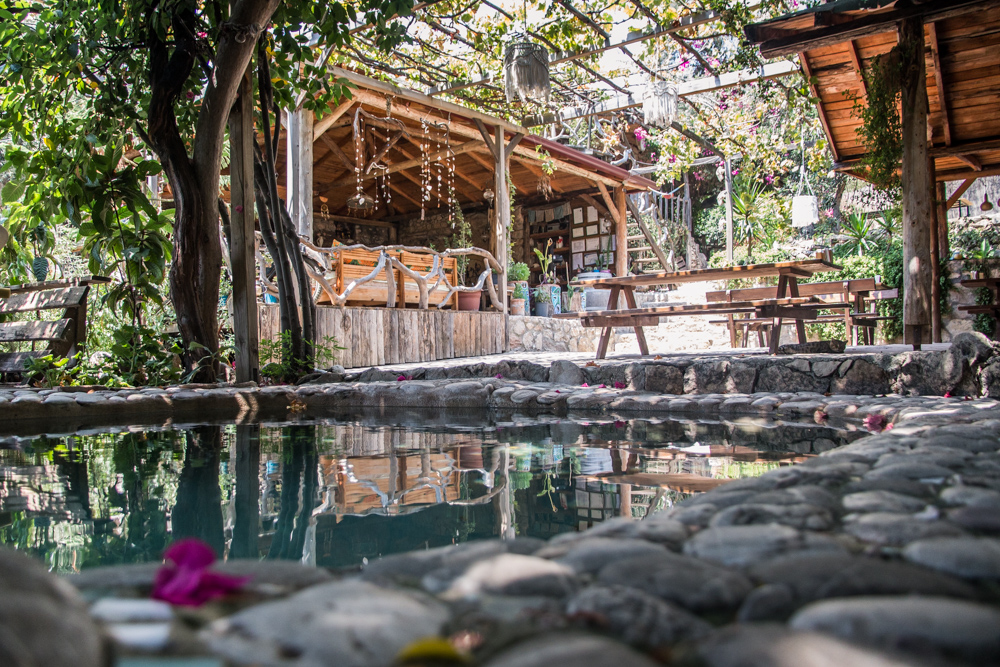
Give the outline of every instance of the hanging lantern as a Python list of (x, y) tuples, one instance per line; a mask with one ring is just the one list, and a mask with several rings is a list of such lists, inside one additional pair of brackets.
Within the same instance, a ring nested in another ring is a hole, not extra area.
[(549, 103), (551, 88), (549, 74), (548, 52), (543, 45), (530, 42), (524, 34), (515, 36), (515, 40), (507, 46), (504, 56), (504, 72), (506, 99), (510, 103), (517, 101), (524, 103), (531, 101), (541, 103)]
[(819, 220), (818, 200), (816, 196), (812, 195), (797, 195), (793, 197), (792, 206), (792, 226), (796, 228), (806, 227), (816, 224)]
[(347, 199), (346, 204), (349, 209), (361, 211), (369, 211), (375, 208), (375, 202), (374, 198), (368, 196), (363, 192), (358, 192)]
[(816, 224), (819, 220), (818, 200), (811, 186), (807, 173), (804, 140), (804, 135), (801, 142), (802, 162), (800, 166), (800, 180), (794, 197), (792, 201), (792, 227), (797, 228), (803, 228)]
[(677, 106), (678, 94), (676, 84), (658, 79), (651, 78), (644, 91), (642, 108), (645, 124), (660, 127), (669, 127), (677, 115)]

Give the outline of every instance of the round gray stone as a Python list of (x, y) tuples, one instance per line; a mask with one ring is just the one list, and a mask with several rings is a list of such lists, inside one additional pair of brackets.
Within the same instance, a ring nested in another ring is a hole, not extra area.
[(624, 586), (610, 586), (594, 585), (580, 592), (568, 601), (566, 611), (570, 616), (581, 616), (588, 619), (598, 619), (599, 629), (609, 632), (625, 643), (644, 649), (653, 649), (669, 645), (681, 640), (698, 638), (709, 633), (712, 628), (707, 622), (672, 604), (642, 591)]
[(709, 524), (712, 527), (761, 524), (779, 524), (799, 528), (822, 531), (833, 527), (835, 520), (833, 514), (827, 509), (811, 505), (779, 505), (756, 503), (746, 503), (727, 508), (714, 515)]
[(111, 663), (110, 648), (101, 631), (88, 614), (87, 608), (74, 589), (65, 581), (51, 574), (39, 563), (12, 550), (0, 549), (0, 664), (11, 667), (102, 667)]
[(1000, 533), (1000, 515), (995, 508), (978, 506), (966, 506), (947, 511), (948, 520), (958, 526), (974, 532), (995, 534)]
[(657, 663), (623, 644), (599, 637), (587, 635), (566, 634), (568, 635), (545, 635), (519, 644), (507, 650), (485, 663), (485, 667), (577, 667), (584, 665), (591, 667), (658, 667)]
[(876, 512), (861, 517), (845, 526), (845, 532), (863, 541), (882, 546), (899, 547), (917, 540), (938, 537), (956, 537), (966, 535), (962, 529), (950, 523), (944, 521), (919, 519), (907, 514)]
[(822, 633), (790, 630), (783, 625), (760, 623), (730, 625), (703, 639), (690, 651), (694, 654), (690, 663), (713, 667), (909, 667), (920, 663), (909, 658), (902, 658), (878, 651), (853, 645)]
[(941, 501), (947, 505), (956, 506), (977, 506), (986, 507), (1000, 512), (1000, 491), (978, 487), (959, 485), (943, 489), (940, 495)]
[(751, 579), (765, 584), (786, 586), (793, 594), (797, 606), (819, 599), (879, 594), (886, 595), (919, 594), (966, 598), (975, 598), (977, 594), (974, 588), (959, 580), (909, 564), (866, 557), (843, 554), (811, 554), (783, 556), (753, 565), (747, 571)]
[(609, 585), (622, 585), (638, 589), (672, 602), (695, 612), (736, 609), (752, 588), (752, 584), (743, 574), (696, 559), (665, 551), (658, 555), (645, 556), (607, 565), (599, 573), (598, 582)]
[(677, 551), (688, 536), (688, 529), (683, 523), (660, 514), (649, 517), (638, 521), (627, 517), (618, 517), (599, 523), (584, 534), (591, 537), (611, 537), (634, 538), (666, 546)]
[(794, 629), (826, 632), (848, 640), (890, 647), (934, 647), (944, 653), (983, 663), (1000, 658), (1000, 610), (981, 604), (938, 597), (907, 596), (903, 597), (865, 597), (821, 601), (806, 606), (793, 616), (788, 625)]
[(484, 594), (523, 596), (562, 597), (573, 593), (577, 587), (577, 580), (571, 567), (542, 558), (513, 554), (501, 554), (474, 563), (451, 582), (449, 587), (441, 594), (444, 599), (474, 599)]
[(864, 475), (864, 479), (898, 479), (921, 480), (946, 480), (953, 475), (954, 471), (934, 463), (913, 461), (894, 463), (881, 467), (873, 469)]
[(919, 565), (960, 577), (974, 579), (1000, 579), (1000, 539), (968, 537), (958, 538), (939, 538), (915, 541), (909, 544), (903, 551), (904, 558)]
[(685, 543), (683, 552), (687, 555), (731, 566), (746, 566), (781, 554), (805, 550), (820, 552), (843, 552), (843, 548), (829, 537), (800, 532), (790, 526), (772, 525), (727, 526), (715, 527), (700, 531)]
[[(591, 537), (570, 544), (566, 554), (557, 557), (557, 561), (571, 568), (577, 573), (595, 573), (609, 563), (620, 562), (624, 559), (646, 555), (659, 555), (665, 547), (639, 539), (602, 537)], [(540, 557), (549, 557), (547, 553), (548, 549), (542, 549), (536, 554)]]
[(202, 635), (214, 652), (238, 664), (299, 665), (326, 665), (336, 655), (336, 665), (346, 667), (367, 667), (392, 664), (402, 648), (419, 639), (438, 634), (448, 619), (447, 609), (432, 600), (379, 587), (363, 581), (351, 580), (315, 586), (283, 600), (257, 605), (211, 624)]
[(926, 506), (925, 502), (914, 497), (885, 490), (876, 490), (849, 494), (844, 496), (841, 501), (845, 510), (852, 512), (918, 512)]

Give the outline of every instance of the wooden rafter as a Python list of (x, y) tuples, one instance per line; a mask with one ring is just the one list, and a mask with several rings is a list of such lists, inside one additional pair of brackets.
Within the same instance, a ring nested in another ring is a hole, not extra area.
[[(481, 190), (476, 183), (467, 178), (456, 169), (455, 174), (456, 177), (469, 183), (474, 189), (472, 192), (455, 182), (455, 189), (463, 194), (472, 201), (477, 202), (481, 197)], [(422, 159), (411, 153), (398, 144), (395, 148), (400, 154), (407, 158), (411, 168), (422, 164)], [(471, 151), (482, 146), (482, 142), (473, 140), (460, 145), (462, 147), (469, 147), (462, 150), (462, 154), (472, 155)], [(431, 157), (443, 152), (439, 150), (437, 153), (433, 153), (428, 156), (429, 160), (437, 158)], [(410, 138), (409, 141), (412, 145), (417, 146)], [(443, 154), (447, 154), (446, 150)]]
[(982, 164), (975, 156), (971, 155), (957, 155), (956, 158), (971, 167), (975, 171), (982, 171)]
[(856, 42), (852, 39), (848, 44), (848, 52), (859, 82), (862, 91), (866, 99), (868, 95), (867, 84), (864, 75), (864, 70)]
[(938, 97), (942, 120), (945, 144), (949, 146), (952, 144), (952, 135), (943, 70), (940, 55), (936, 24), (931, 21), (928, 26), (931, 54), (934, 73), (935, 84), (938, 92)]
[(328, 114), (314, 124), (313, 129), (313, 139), (314, 141), (323, 136), (346, 112), (350, 110), (354, 103), (354, 99), (344, 101), (336, 107)]
[(352, 171), (355, 167), (354, 163), (350, 159), (338, 144), (325, 135), (320, 135), (320, 139), (324, 145), (328, 148), (329, 152), (325, 155), (317, 162), (317, 166), (330, 157), (336, 157), (347, 169)]
[[(818, 114), (826, 135), (828, 139), (828, 143), (835, 162), (838, 162), (840, 159), (825, 109), (822, 103), (817, 104)], [(813, 97), (819, 99), (820, 95), (813, 81), (813, 74), (805, 52), (799, 52), (799, 59), (802, 70), (809, 82), (809, 88)]]
[(974, 177), (965, 180), (961, 183), (953, 194), (948, 199), (945, 206), (946, 211), (952, 208), (961, 197), (974, 183), (977, 179)]

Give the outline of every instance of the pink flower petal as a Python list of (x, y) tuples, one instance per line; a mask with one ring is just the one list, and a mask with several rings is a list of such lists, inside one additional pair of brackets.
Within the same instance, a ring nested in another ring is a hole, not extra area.
[(585, 382), (581, 384), (581, 387), (589, 387), (588, 383)]
[(212, 599), (218, 598), (237, 590), (249, 581), (249, 577), (235, 577), (211, 572), (207, 570), (216, 558), (210, 546), (196, 539), (179, 540), (164, 553), (166, 563), (157, 571), (154, 581), (152, 597), (172, 604), (186, 606), (199, 606)]

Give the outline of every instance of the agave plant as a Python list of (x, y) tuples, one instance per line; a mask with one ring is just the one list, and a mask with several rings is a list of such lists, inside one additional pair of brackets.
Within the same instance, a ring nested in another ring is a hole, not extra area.
[(741, 177), (734, 183), (732, 204), (734, 213), (738, 218), (735, 231), (740, 242), (746, 243), (748, 256), (752, 254), (752, 248), (754, 241), (760, 238), (764, 232), (764, 222), (760, 217), (760, 204), (766, 188), (766, 183), (751, 178)]
[(899, 210), (891, 210), (883, 213), (884, 214), (875, 219), (875, 223), (878, 229), (887, 239), (891, 241), (892, 237), (901, 233), (901, 215)]
[(861, 256), (875, 245), (875, 228), (873, 222), (869, 220), (866, 214), (862, 213), (851, 213), (844, 221), (842, 225), (842, 231), (848, 236), (853, 247), (857, 249), (857, 254)]

